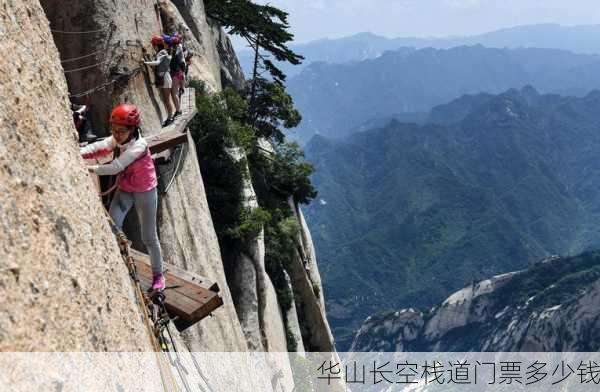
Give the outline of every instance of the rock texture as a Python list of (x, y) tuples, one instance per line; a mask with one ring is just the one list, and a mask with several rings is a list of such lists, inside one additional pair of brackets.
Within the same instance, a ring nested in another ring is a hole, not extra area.
[[(296, 348), (296, 352), (301, 353), (305, 353), (305, 348), (303, 342), (301, 331), (300, 323), (296, 306), (294, 301), (292, 302), (290, 308), (286, 314), (288, 333), (291, 334), (297, 346)], [(288, 289), (292, 294), (295, 298), (294, 292), (289, 275), (285, 270), (284, 272), (286, 281)]]
[(304, 337), (304, 344), (308, 351), (330, 352), (335, 350), (334, 340), (326, 318), (322, 286), (316, 262), (314, 247), (309, 231), (301, 211), (298, 206), (290, 198), (289, 203), (301, 229), (296, 240), (299, 245), (296, 257), (292, 262), (289, 272), (292, 283), (296, 307), (298, 311), (300, 321), (306, 332)]
[(118, 351), (150, 350), (149, 341), (143, 324), (131, 322), (139, 319), (139, 310), (136, 306), (128, 274), (79, 152), (67, 98), (67, 86), (44, 12), (37, 1), (8, 1), (0, 9), (0, 30), (10, 35), (12, 39), (0, 41), (2, 52), (11, 54), (0, 65), (0, 90), (3, 97), (0, 106), (0, 229), (0, 351), (14, 350), (93, 351), (97, 350)]
[[(274, 286), (265, 269), (265, 251), (264, 230), (261, 230), (257, 236), (251, 242), (246, 245), (246, 251), (228, 255), (234, 259), (228, 263), (233, 266), (233, 270), (230, 274), (230, 281), (236, 293), (235, 300), (235, 307), (250, 349), (254, 351), (287, 352), (286, 330)], [(271, 379), (276, 375), (281, 375), (281, 378), (276, 378), (278, 386), (276, 389), (293, 390), (293, 380), (289, 363), (272, 364), (271, 371)], [(247, 208), (253, 209), (258, 207), (257, 197), (250, 179), (249, 169), (246, 164), (246, 174), (243, 190), (243, 199)], [(242, 149), (232, 149), (230, 153), (237, 161), (245, 161), (246, 157)]]
[(550, 352), (595, 351), (600, 347), (597, 339), (600, 326), (598, 306), (600, 299), (600, 253), (594, 252), (566, 258), (554, 257), (545, 259), (525, 270), (501, 275), (470, 285), (455, 293), (439, 305), (425, 312), (409, 309), (372, 316), (365, 321), (354, 339), (351, 351), (497, 351)]
[[(0, 104), (0, 118), (7, 130), (0, 135), (0, 294), (5, 301), (0, 302), (0, 350), (151, 351), (149, 336), (142, 323), (129, 277), (79, 151), (69, 109), (68, 96), (102, 85), (102, 89), (92, 92), (93, 121), (99, 134), (106, 130), (108, 113), (117, 102), (130, 101), (142, 109), (144, 135), (159, 134), (164, 113), (147, 69), (125, 76), (138, 66), (152, 33), (177, 31), (185, 35), (189, 47), (197, 54), (189, 75), (204, 82), (208, 92), (219, 91), (225, 85), (241, 88), (244, 82), (235, 54), (224, 32), (206, 19), (202, 1), (160, 1), (157, 13), (153, 1), (78, 0), (74, 1), (44, 0), (40, 1), (8, 2), (0, 12), (0, 31), (8, 31), (14, 39), (1, 41), (0, 48), (15, 55), (0, 65), (0, 88), (5, 98)], [(199, 323), (180, 334), (172, 330), (185, 370), (176, 381), (182, 385), (194, 378), (204, 390), (269, 391), (292, 391), (294, 384), (287, 352), (287, 331), (273, 285), (265, 270), (265, 245), (262, 233), (248, 246), (249, 252), (240, 256), (232, 279), (226, 278), (221, 253), (209, 209), (193, 140), (189, 137), (182, 153), (181, 167), (167, 193), (159, 197), (158, 228), (165, 261), (217, 281), (224, 305)], [(302, 308), (286, 317), (293, 321), (294, 336), (301, 340), (298, 348), (334, 348), (325, 316), (323, 304), (304, 268), (290, 280), (297, 298), (301, 298)], [(276, 359), (266, 357), (232, 363), (230, 352), (245, 353), (251, 351), (284, 352)], [(131, 212), (125, 232), (138, 247), (139, 229)], [(189, 352), (212, 352), (211, 361), (197, 361)], [(311, 330), (311, 344), (302, 344), (300, 327)], [(311, 272), (319, 283), (313, 250), (301, 250), (302, 254), (312, 254)], [(247, 183), (248, 200), (256, 200), (251, 183)]]
[[(219, 91), (221, 87), (221, 61), (217, 43), (231, 50), (229, 45), (221, 43), (228, 38), (223, 37), (218, 26), (211, 26), (206, 19), (202, 1), (184, 1), (179, 8), (170, 1), (159, 1), (160, 7), (157, 13), (153, 1), (143, 0), (130, 1), (84, 0), (69, 2), (62, 0), (41, 0), (54, 33), (54, 39), (59, 50), (71, 94), (78, 94), (112, 81), (118, 80), (92, 95), (94, 125), (100, 135), (106, 133), (106, 121), (114, 104), (118, 102), (129, 101), (139, 106), (143, 114), (143, 127), (147, 130), (160, 130), (160, 125), (166, 114), (158, 92), (153, 86), (153, 68), (139, 64), (143, 59), (143, 47), (152, 57), (153, 51), (150, 45), (150, 37), (161, 32), (161, 27), (166, 33), (178, 32), (185, 37), (187, 46), (195, 53), (188, 77), (204, 81), (208, 91)], [(118, 76), (140, 67), (142, 71), (129, 78)], [(235, 59), (235, 54), (226, 50), (222, 52)], [(188, 26), (185, 19), (193, 21), (192, 26)], [(69, 32), (88, 32), (83, 34), (69, 34)], [(229, 74), (235, 75), (235, 67)], [(71, 61), (82, 56), (88, 56), (81, 59)]]

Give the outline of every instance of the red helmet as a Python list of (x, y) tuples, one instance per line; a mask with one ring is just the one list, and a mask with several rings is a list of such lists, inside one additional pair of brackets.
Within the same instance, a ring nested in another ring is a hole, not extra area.
[(127, 126), (140, 126), (140, 114), (138, 108), (134, 105), (126, 103), (125, 104), (121, 104), (115, 107), (112, 112), (109, 120), (111, 124), (117, 124)]
[(182, 42), (182, 38), (178, 34), (174, 34), (171, 38), (171, 44), (174, 45), (180, 44)]
[(151, 39), (151, 44), (154, 45), (160, 44), (164, 44), (164, 40), (162, 36), (158, 35), (153, 35)]

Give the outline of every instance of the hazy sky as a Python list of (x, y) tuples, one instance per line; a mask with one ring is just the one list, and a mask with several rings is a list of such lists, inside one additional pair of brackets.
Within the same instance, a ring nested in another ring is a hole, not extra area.
[(289, 20), (297, 42), (305, 42), (321, 38), (336, 38), (366, 31), (389, 37), (410, 36), (422, 37), (433, 36), (470, 35), (523, 24), (556, 23), (565, 25), (600, 24), (600, 2), (596, 0), (267, 0), (253, 0), (259, 3), (269, 3), (290, 13)]

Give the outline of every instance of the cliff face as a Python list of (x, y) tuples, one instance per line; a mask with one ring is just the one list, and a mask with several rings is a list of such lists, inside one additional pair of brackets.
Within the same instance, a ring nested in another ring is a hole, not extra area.
[(409, 309), (372, 316), (365, 321), (354, 339), (351, 351), (521, 351), (525, 352), (544, 351), (596, 351), (598, 347), (598, 332), (600, 316), (597, 306), (600, 289), (600, 253), (596, 252), (573, 257), (553, 257), (545, 259), (525, 270), (497, 276), (468, 286), (448, 297), (443, 303), (425, 312)]
[(0, 11), (0, 30), (10, 33), (11, 39), (0, 42), (1, 48), (11, 59), (0, 63), (0, 88), (3, 98), (0, 111), (0, 232), (0, 351), (53, 350), (57, 351), (82, 350), (134, 351), (151, 349), (143, 324), (130, 322), (139, 318), (128, 275), (100, 204), (96, 199), (89, 176), (80, 157), (67, 98), (67, 88), (57, 52), (43, 11), (37, 1), (6, 2)]
[[(152, 1), (72, 1), (45, 0), (10, 3), (1, 11), (0, 27), (15, 38), (0, 43), (5, 52), (15, 54), (8, 63), (1, 63), (0, 87), (5, 99), (0, 105), (0, 117), (7, 130), (0, 135), (0, 234), (0, 294), (5, 300), (0, 303), (0, 350), (25, 350), (150, 351), (151, 347), (134, 299), (130, 279), (80, 154), (69, 110), (68, 96), (103, 85), (103, 89), (91, 91), (94, 128), (99, 134), (105, 133), (109, 111), (117, 102), (130, 101), (141, 108), (145, 136), (161, 132), (162, 106), (147, 70), (140, 66), (143, 46), (150, 51), (148, 39), (162, 27), (167, 32), (178, 31), (184, 34), (195, 55), (189, 77), (204, 81), (208, 91), (218, 91), (225, 85), (240, 87), (244, 80), (230, 42), (219, 27), (208, 22), (201, 1), (160, 1), (158, 13)], [(181, 167), (169, 191), (159, 197), (159, 233), (165, 261), (218, 282), (224, 305), (202, 321), (174, 338), (180, 350), (221, 352), (286, 351), (286, 331), (273, 285), (264, 269), (264, 242), (260, 237), (249, 247), (256, 252), (239, 261), (238, 287), (230, 291), (201, 176), (194, 144), (189, 136)], [(190, 364), (212, 390), (292, 390), (293, 384), (288, 363), (260, 363), (230, 372), (225, 354), (220, 362)], [(313, 249), (304, 249), (312, 257), (310, 293), (306, 290), (306, 277), (291, 276), (290, 282), (300, 301), (313, 307), (287, 316), (293, 325), (312, 327), (311, 341), (297, 344), (323, 350), (333, 349), (333, 340), (326, 321), (321, 288)], [(126, 232), (134, 241), (138, 235), (133, 212)], [(241, 310), (233, 305), (246, 301), (252, 305)], [(299, 326), (290, 328), (295, 337), (301, 337)]]

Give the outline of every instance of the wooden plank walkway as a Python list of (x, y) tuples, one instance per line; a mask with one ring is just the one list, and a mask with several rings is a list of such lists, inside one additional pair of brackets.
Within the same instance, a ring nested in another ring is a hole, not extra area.
[[(169, 264), (165, 263), (166, 272), (165, 306), (179, 331), (183, 330), (203, 319), (216, 309), (223, 305), (223, 300), (218, 294), (219, 288), (217, 284), (204, 277)], [(152, 285), (152, 273), (149, 256), (141, 252), (131, 249), (130, 253), (135, 261), (139, 280), (142, 287), (146, 292)]]
[(197, 113), (197, 109), (195, 103), (195, 88), (186, 88), (184, 93), (181, 97), (181, 105), (182, 115), (178, 116), (173, 123), (168, 126), (163, 128), (160, 133), (146, 137), (152, 155), (159, 154), (176, 146), (187, 142), (187, 137), (186, 133), (188, 124)]
[(182, 115), (178, 116), (173, 123), (166, 127), (164, 127), (161, 133), (176, 131), (181, 133), (185, 132), (188, 124), (193, 117), (197, 114), (197, 110), (195, 100), (195, 88), (186, 88), (184, 93), (181, 97), (181, 106)]
[(157, 154), (164, 151), (172, 148), (176, 146), (187, 142), (187, 134), (180, 132), (177, 130), (171, 130), (173, 131), (162, 132), (156, 135), (151, 136), (146, 138), (151, 154)]

